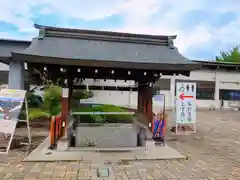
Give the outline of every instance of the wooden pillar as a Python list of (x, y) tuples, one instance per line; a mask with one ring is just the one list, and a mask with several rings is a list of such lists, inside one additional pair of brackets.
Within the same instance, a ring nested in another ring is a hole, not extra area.
[(138, 95), (137, 99), (138, 97), (137, 102), (137, 112), (140, 112), (140, 103), (141, 99), (140, 94), (140, 88), (138, 88)]
[(148, 121), (151, 122), (152, 120), (152, 87), (146, 87), (140, 86), (138, 89), (138, 108), (137, 108), (139, 113), (142, 113), (146, 118), (147, 116)]
[(146, 102), (145, 91), (145, 87), (142, 87), (142, 94), (141, 92), (142, 99), (141, 104), (142, 108), (142, 112), (145, 116), (146, 112)]
[(63, 137), (66, 138), (68, 137), (68, 125), (69, 127), (68, 117), (71, 106), (71, 99), (73, 88), (73, 83), (72, 79), (74, 79), (69, 75), (67, 80), (68, 81), (63, 83), (65, 83), (62, 89), (62, 93), (61, 110), (61, 117), (63, 121)]
[(142, 113), (142, 109), (143, 105), (142, 107), (143, 103), (142, 104), (143, 99), (142, 92), (143, 88), (140, 86), (138, 89), (138, 104), (137, 111), (140, 113)]
[(144, 106), (145, 108), (144, 113), (147, 118), (148, 116), (148, 99), (147, 88), (145, 88), (144, 99)]
[(142, 108), (140, 112), (146, 117), (147, 117), (148, 121), (150, 122), (152, 119), (152, 87), (142, 87), (141, 92), (141, 106)]
[(71, 108), (72, 100), (73, 86), (73, 80), (74, 78), (73, 77), (69, 75), (68, 82), (69, 94), (68, 98), (69, 96), (68, 101), (68, 109), (70, 112)]
[(67, 120), (68, 116), (69, 108), (69, 89), (68, 87), (64, 87), (63, 89), (62, 87), (62, 94), (61, 109), (61, 115), (63, 126), (63, 137), (67, 138), (68, 134), (67, 130), (68, 124)]
[(153, 112), (152, 105), (152, 87), (146, 87), (145, 90), (146, 104), (146, 115), (148, 118), (149, 122), (151, 122), (153, 117), (153, 115), (152, 110)]

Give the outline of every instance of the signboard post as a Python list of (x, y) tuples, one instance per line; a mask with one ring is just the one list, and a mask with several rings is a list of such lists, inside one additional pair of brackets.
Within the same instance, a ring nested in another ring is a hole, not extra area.
[(13, 139), (17, 123), (19, 121), (19, 117), (24, 101), (25, 101), (26, 118), (25, 122), (27, 123), (28, 135), (29, 144), (31, 144), (30, 127), (29, 125), (28, 112), (27, 102), (25, 97), (26, 91), (22, 90), (2, 89), (0, 91), (0, 140), (1, 148), (5, 148), (5, 151), (0, 151), (0, 153), (8, 153)]
[(191, 83), (183, 82), (185, 83), (178, 82), (176, 88), (176, 134), (184, 134), (182, 135), (192, 134), (196, 132), (196, 83)]

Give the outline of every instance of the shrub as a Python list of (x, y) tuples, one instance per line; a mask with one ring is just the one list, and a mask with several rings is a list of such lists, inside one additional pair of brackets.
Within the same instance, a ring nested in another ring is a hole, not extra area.
[(46, 88), (45, 88), (43, 97), (44, 101), (42, 107), (40, 108), (44, 111), (45, 111), (50, 114), (50, 116), (54, 115), (58, 115), (60, 113), (61, 109), (61, 103), (60, 105), (61, 97), (61, 88), (58, 86), (51, 85)]
[(47, 119), (51, 116), (50, 115), (49, 113), (45, 112), (38, 108), (33, 108), (29, 109), (29, 120), (42, 119)]
[(76, 100), (85, 99), (87, 99), (93, 97), (93, 95), (92, 91), (81, 90), (75, 89), (74, 89), (72, 93), (72, 98)]
[(31, 108), (40, 108), (38, 107), (42, 106), (43, 102), (43, 100), (41, 96), (37, 95), (32, 92), (27, 92), (26, 95), (28, 102), (28, 107)]
[[(40, 118), (42, 116), (44, 117), (49, 116), (47, 117), (52, 116), (59, 115), (61, 111), (61, 87), (52, 83), (46, 83), (43, 88), (44, 92), (43, 97), (40, 96), (35, 94), (34, 93), (33, 91), (29, 92), (27, 92), (28, 106), (31, 110), (31, 114), (29, 110), (29, 112), (30, 116), (29, 114), (29, 118), (31, 117), (31, 120)], [(71, 102), (72, 102), (72, 107), (76, 107), (79, 105), (80, 99), (86, 99), (92, 97), (93, 95), (92, 91), (80, 90), (73, 90)], [(24, 108), (20, 113), (20, 119), (26, 119), (26, 116)], [(99, 118), (95, 118), (94, 117), (95, 121), (100, 121), (104, 120), (100, 116)], [(94, 118), (88, 118), (90, 120), (89, 121)], [(32, 112), (35, 111), (37, 112)]]
[(74, 89), (72, 93), (71, 102), (71, 107), (75, 108), (79, 106), (80, 102), (80, 99), (87, 99), (93, 97), (93, 95), (92, 91), (81, 90), (79, 89)]
[(21, 110), (19, 115), (19, 119), (22, 120), (26, 120), (26, 111), (25, 110)]
[[(90, 114), (88, 115), (74, 115), (74, 118), (77, 119), (81, 119), (81, 122), (84, 123), (112, 123), (127, 122), (131, 122), (133, 118), (133, 115), (127, 115), (115, 114), (111, 115), (105, 114), (96, 115)], [(88, 107), (75, 108), (74, 112), (128, 112), (127, 110), (118, 106), (110, 105), (100, 105), (96, 106)]]

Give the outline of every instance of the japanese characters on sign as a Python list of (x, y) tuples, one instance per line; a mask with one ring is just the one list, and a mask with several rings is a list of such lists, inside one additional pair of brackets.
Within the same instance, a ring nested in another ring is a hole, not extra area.
[(2, 137), (6, 140), (6, 144), (4, 144), (4, 147), (6, 147), (6, 150), (0, 151), (0, 153), (8, 153), (9, 150), (11, 145), (12, 140), (15, 130), (17, 122), (19, 118), (19, 115), (23, 105), (24, 100), (25, 102), (25, 97), (26, 91), (22, 90), (5, 89), (1, 89), (0, 92), (0, 135), (1, 139)]
[(176, 98), (177, 96), (176, 105), (176, 123), (179, 124), (188, 124), (195, 123), (196, 121), (196, 83), (177, 83), (176, 90)]
[(18, 120), (21, 109), (25, 98), (26, 91), (22, 90), (4, 89), (3, 88), (0, 92), (0, 120)]

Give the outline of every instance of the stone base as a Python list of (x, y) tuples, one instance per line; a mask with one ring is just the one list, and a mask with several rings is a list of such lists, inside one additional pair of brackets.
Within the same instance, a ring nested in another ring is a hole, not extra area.
[(58, 140), (57, 145), (57, 151), (67, 151), (69, 147), (69, 140), (66, 138), (60, 138), (62, 139)]
[(134, 124), (128, 123), (130, 124), (122, 124), (118, 123), (114, 124), (115, 123), (103, 124), (99, 126), (90, 126), (87, 124), (78, 124), (77, 128), (76, 129), (76, 138), (75, 136), (76, 143), (76, 147), (88, 147), (107, 148), (128, 147), (137, 147), (138, 143), (138, 138), (137, 136), (138, 132), (137, 128)]
[(94, 163), (115, 162), (127, 161), (144, 160), (158, 160), (181, 159), (185, 159), (186, 157), (182, 155), (174, 149), (166, 145), (164, 147), (160, 146), (155, 146), (155, 143), (152, 141), (147, 141), (146, 147), (141, 147), (132, 149), (132, 151), (125, 151), (119, 152), (115, 151), (114, 154), (112, 151), (108, 152), (84, 151), (78, 150), (73, 152), (70, 147), (68, 151), (64, 151), (50, 150), (48, 149), (49, 145), (49, 138), (48, 138), (34, 150), (29, 154), (30, 155), (23, 160), (25, 161), (44, 162), (67, 161), (90, 161)]

